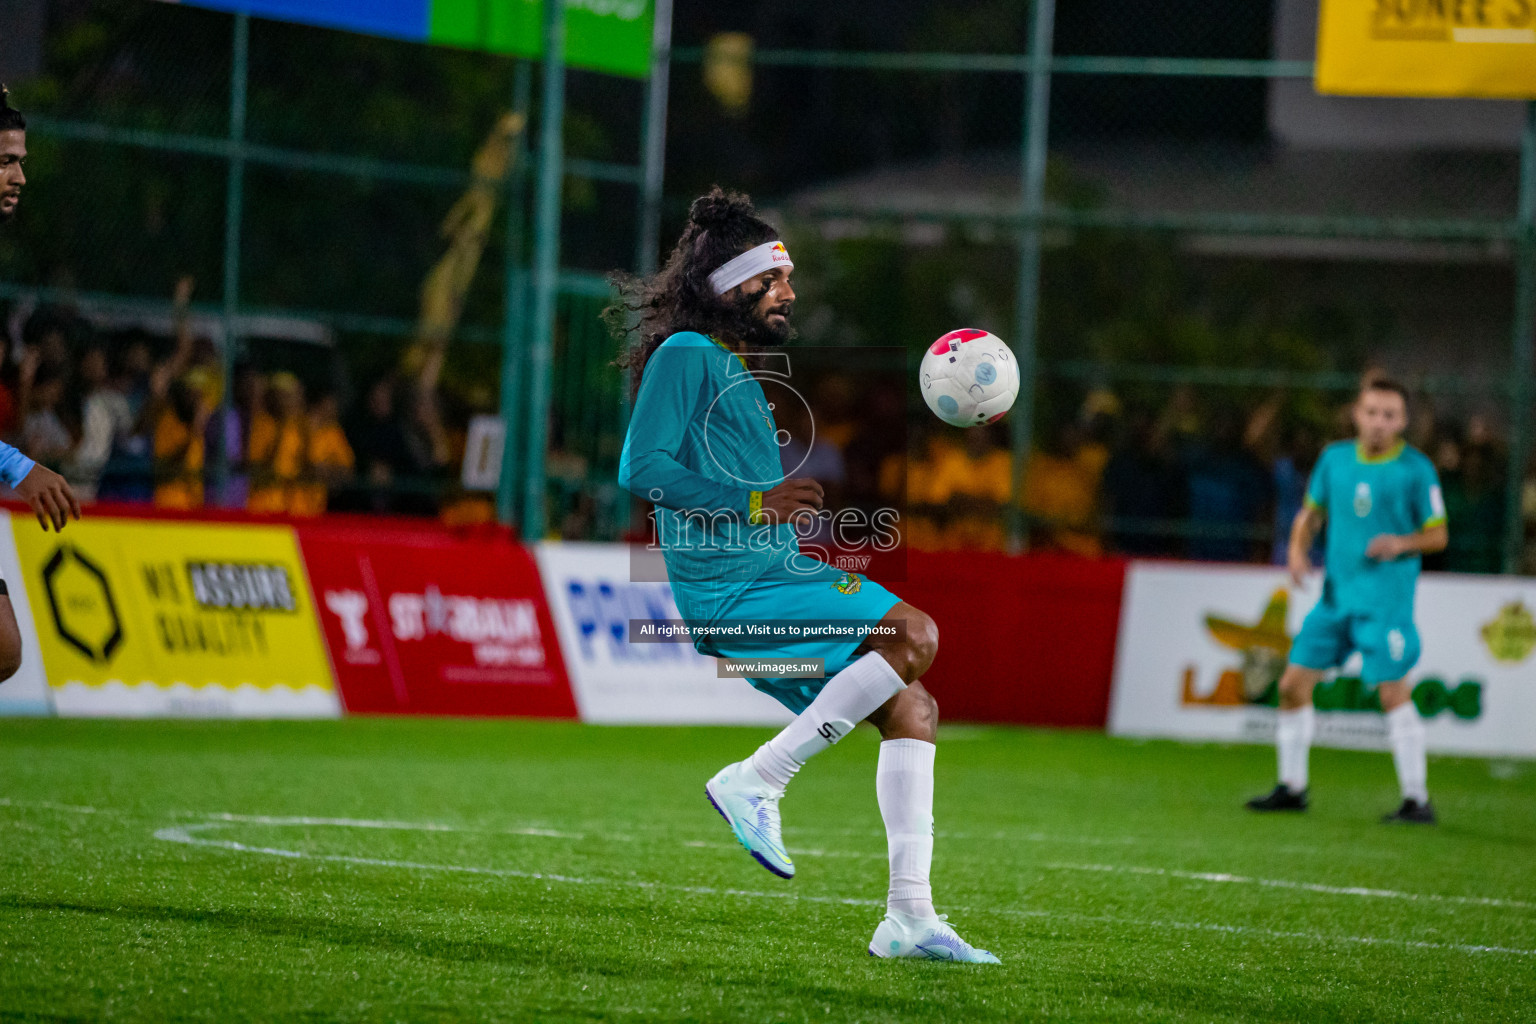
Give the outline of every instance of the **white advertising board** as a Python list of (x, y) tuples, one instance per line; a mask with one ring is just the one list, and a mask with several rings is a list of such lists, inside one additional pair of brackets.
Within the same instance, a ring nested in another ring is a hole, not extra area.
[(715, 659), (698, 654), (689, 643), (632, 643), (626, 638), (630, 619), (675, 620), (682, 618), (658, 564), (650, 564), (636, 581), (631, 557), (659, 560), (659, 555), (633, 551), (627, 545), (546, 542), (534, 549), (580, 716), (585, 722), (672, 724), (779, 724), (793, 717), (781, 704), (737, 678), (718, 678)]
[[(31, 715), (49, 715), (54, 713), (50, 690), (44, 670), (38, 638), (12, 529), (10, 513), (0, 510), (0, 575), (6, 582), (22, 645), (22, 659), (19, 669), (11, 678), (0, 684), (0, 716)], [(36, 526), (35, 521), (28, 515), (23, 524)]]
[[(1320, 596), (1320, 576), (1298, 590), (1280, 568), (1205, 566), (1137, 562), (1129, 566), (1118, 639), (1109, 729), (1115, 735), (1271, 743), (1274, 733), (1273, 685), (1304, 617)], [(1536, 757), (1536, 578), (1424, 574), (1419, 584), (1415, 618), (1422, 642), (1422, 656), (1408, 677), (1426, 726), (1431, 752)], [(1374, 693), (1359, 682), (1360, 656), (1356, 654), (1317, 688), (1318, 745), (1370, 749), (1385, 748), (1385, 725), (1373, 702)]]

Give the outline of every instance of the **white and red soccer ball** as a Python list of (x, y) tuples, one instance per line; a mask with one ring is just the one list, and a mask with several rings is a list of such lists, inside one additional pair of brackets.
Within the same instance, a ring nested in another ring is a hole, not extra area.
[(1018, 364), (1008, 346), (1000, 339), (986, 331), (966, 328), (949, 332), (938, 339), (929, 347), (921, 362), (919, 381), (924, 400), (935, 415), (948, 424), (959, 427), (969, 427), (997, 421), (1011, 408), (1017, 396), (1020, 384)]

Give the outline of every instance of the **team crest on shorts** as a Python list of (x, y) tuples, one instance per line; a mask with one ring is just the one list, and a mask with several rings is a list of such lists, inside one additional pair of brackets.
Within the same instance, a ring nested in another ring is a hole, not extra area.
[(833, 588), (845, 595), (859, 592), (862, 585), (862, 579), (858, 574), (851, 572), (845, 572), (836, 582), (832, 584)]

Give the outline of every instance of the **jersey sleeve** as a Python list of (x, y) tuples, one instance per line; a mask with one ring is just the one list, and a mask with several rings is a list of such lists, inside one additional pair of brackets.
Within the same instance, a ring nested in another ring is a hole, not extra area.
[(761, 508), (762, 492), (718, 482), (693, 470), (680, 460), (690, 423), (706, 414), (707, 352), (690, 346), (663, 347), (654, 352), (644, 370), (621, 457), (618, 478), (619, 485), (639, 498), (670, 509), (711, 514), (728, 513), (748, 520)]
[(0, 479), (10, 487), (15, 488), (20, 484), (35, 466), (35, 462), (10, 445), (0, 441)]
[(1439, 478), (1433, 464), (1426, 458), (1422, 462), (1414, 487), (1412, 497), (1414, 517), (1420, 529), (1429, 529), (1447, 524), (1447, 516)]
[(1303, 500), (1304, 507), (1310, 510), (1320, 511), (1326, 515), (1329, 497), (1328, 490), (1328, 474), (1327, 470), (1331, 449), (1325, 449), (1312, 470)]

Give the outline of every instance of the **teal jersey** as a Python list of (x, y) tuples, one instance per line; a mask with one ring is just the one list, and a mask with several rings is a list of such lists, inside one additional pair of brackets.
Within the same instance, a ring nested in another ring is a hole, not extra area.
[(687, 621), (702, 624), (713, 623), (757, 580), (781, 566), (800, 551), (793, 525), (756, 525), (751, 522), (765, 492), (784, 480), (776, 425), (761, 385), (739, 356), (700, 333), (682, 332), (670, 336), (651, 356), (643, 372), (621, 458), (618, 480), (621, 487), (656, 506), (657, 530), (677, 606)]
[(1367, 545), (1380, 534), (1406, 535), (1446, 522), (1438, 476), (1429, 457), (1404, 443), (1391, 453), (1371, 460), (1363, 455), (1353, 441), (1333, 443), (1325, 449), (1312, 473), (1305, 500), (1307, 507), (1324, 511), (1327, 520), (1324, 601), (1341, 610), (1411, 616), (1416, 581), (1421, 567), (1421, 557), (1415, 553), (1383, 562), (1366, 557)]

